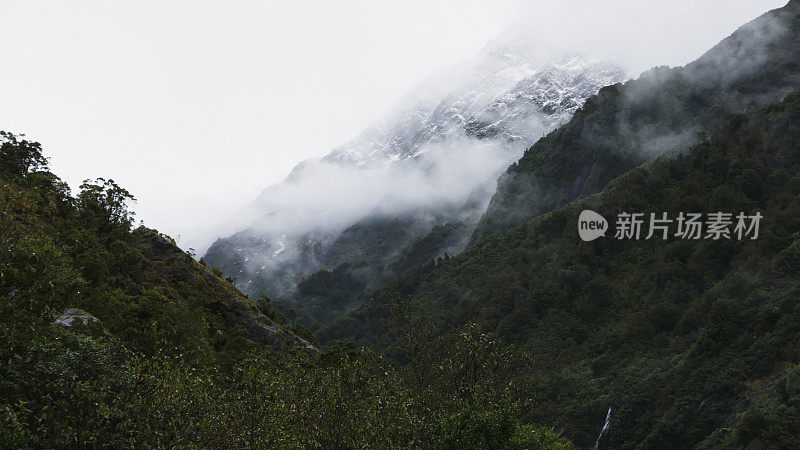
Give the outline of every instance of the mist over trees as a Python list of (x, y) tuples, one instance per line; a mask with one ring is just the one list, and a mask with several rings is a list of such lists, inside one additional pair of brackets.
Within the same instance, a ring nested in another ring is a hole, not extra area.
[[(556, 448), (794, 448), (800, 440), (800, 59), (800, 0), (753, 20), (685, 67), (657, 67), (626, 83), (617, 65), (564, 53), (540, 61), (540, 47), (489, 45), (457, 85), (447, 85), (435, 96), (412, 97), (383, 121), (321, 159), (302, 162), (284, 183), (265, 190), (245, 217), (243, 231), (218, 242), (201, 258), (180, 248), (172, 237), (134, 222), (134, 193), (109, 178), (86, 179), (74, 192), (54, 172), (41, 144), (6, 131), (0, 137), (0, 447), (89, 447)], [(694, 239), (680, 233), (630, 238), (610, 232), (589, 241), (579, 237), (580, 217), (590, 210), (594, 218), (736, 214), (761, 219), (757, 237), (716, 234)]]

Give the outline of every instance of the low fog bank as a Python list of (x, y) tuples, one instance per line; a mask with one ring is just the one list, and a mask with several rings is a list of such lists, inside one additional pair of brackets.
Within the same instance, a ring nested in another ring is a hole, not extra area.
[(462, 135), (441, 142), (425, 145), (418, 156), (405, 160), (376, 161), (368, 165), (355, 166), (327, 159), (309, 160), (300, 165), (286, 181), (267, 189), (246, 209), (247, 219), (251, 221), (246, 229), (227, 239), (224, 250), (231, 255), (220, 255), (213, 246), (207, 255), (213, 261), (228, 261), (226, 270), (242, 280), (241, 288), (248, 292), (269, 292), (276, 295), (292, 288), (297, 279), (320, 267), (328, 249), (344, 231), (364, 221), (400, 220), (409, 236), (423, 235), (434, 226), (450, 222), (475, 222), (485, 208), (495, 189), (497, 177), (520, 156), (527, 144), (499, 139), (478, 139)]
[[(355, 139), (335, 149), (326, 157), (308, 160), (298, 165), (285, 181), (267, 189), (226, 228), (241, 231), (214, 244), (206, 256), (242, 281), (240, 287), (249, 292), (265, 291), (264, 283), (271, 283), (270, 292), (290, 289), (295, 281), (322, 264), (325, 254), (341, 233), (369, 218), (411, 218), (409, 226), (432, 227), (449, 221), (474, 223), (483, 214), (496, 188), (498, 178), (535, 140), (570, 118), (575, 106), (602, 87), (659, 64), (684, 64), (691, 61), (766, 7), (739, 8), (736, 14), (721, 13), (719, 23), (703, 25), (685, 17), (688, 4), (681, 10), (662, 5), (668, 13), (662, 18), (638, 4), (617, 2), (602, 5), (574, 2), (579, 7), (569, 11), (546, 1), (534, 20), (516, 26), (488, 44), (474, 60), (429, 78), (405, 97), (384, 121), (379, 121)], [(667, 130), (647, 124), (618, 132), (638, 142), (636, 159), (648, 159), (674, 148), (684, 148), (696, 140), (698, 129), (688, 122)], [(579, 193), (603, 181), (592, 178), (591, 164), (575, 183)], [(642, 99), (654, 94), (660, 82), (657, 70), (651, 82), (640, 81)], [(676, 33), (680, 48), (668, 48), (668, 33)], [(732, 55), (741, 69), (743, 55)], [(640, 93), (628, 91), (626, 102)], [(663, 28), (654, 28), (653, 20), (662, 22)], [(553, 198), (543, 203), (558, 203), (561, 197)], [(593, 82), (582, 84), (587, 73)], [(528, 195), (518, 200), (530, 205)], [(575, 32), (564, 33), (565, 23)], [(637, 98), (635, 104), (650, 103)]]
[[(599, 60), (572, 52), (543, 47), (530, 39), (508, 36), (491, 42), (473, 60), (431, 77), (412, 90), (387, 116), (324, 157), (300, 162), (284, 181), (264, 190), (256, 200), (235, 218), (236, 224), (227, 227), (238, 232), (215, 242), (206, 254), (206, 260), (241, 280), (239, 286), (252, 293), (267, 289), (274, 293), (276, 284), (290, 286), (310, 270), (332, 264), (341, 264), (341, 258), (324, 257), (345, 229), (366, 236), (347, 247), (355, 254), (361, 254), (360, 247), (370, 247), (370, 238), (384, 239), (369, 251), (370, 258), (379, 258), (382, 265), (404, 246), (426, 235), (433, 227), (453, 223), (465, 223), (458, 231), (468, 236), (494, 192), (499, 175), (539, 138), (568, 120), (586, 99), (602, 87), (626, 79), (625, 71), (612, 61)], [(394, 219), (404, 222), (406, 228), (398, 229)], [(249, 290), (246, 285), (267, 284)]]
[(262, 213), (250, 229), (266, 235), (293, 235), (340, 230), (358, 221), (366, 215), (384, 215), (395, 216), (419, 209), (447, 209), (465, 204), (477, 186), (494, 180), (496, 176), (521, 154), (522, 146), (518, 144), (515, 149), (492, 140), (484, 141), (463, 136), (457, 139), (430, 145), (419, 157), (400, 161), (387, 161), (367, 166), (352, 166), (322, 159), (307, 163), (286, 182), (265, 190), (251, 207)]

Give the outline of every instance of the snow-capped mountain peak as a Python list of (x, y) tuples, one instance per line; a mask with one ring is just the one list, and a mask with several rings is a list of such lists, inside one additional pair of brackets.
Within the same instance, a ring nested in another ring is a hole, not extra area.
[[(367, 128), (360, 135), (330, 152), (327, 156), (300, 162), (284, 182), (265, 189), (249, 209), (252, 225), (234, 236), (215, 242), (205, 259), (239, 278), (242, 288), (256, 296), (267, 285), (271, 296), (291, 289), (298, 280), (321, 267), (331, 269), (351, 257), (341, 250), (329, 255), (329, 249), (345, 247), (359, 255), (361, 246), (378, 252), (371, 256), (383, 264), (403, 249), (367, 244), (365, 236), (381, 235), (380, 226), (392, 227), (395, 219), (404, 221), (403, 229), (411, 240), (424, 236), (434, 227), (449, 223), (464, 223), (459, 232), (467, 236), (493, 194), (499, 174), (537, 139), (569, 119), (585, 100), (604, 86), (624, 80), (624, 71), (612, 62), (592, 59), (571, 53), (547, 51), (532, 42), (516, 38), (503, 38), (489, 44), (472, 60), (437, 74), (410, 91), (386, 117)], [(365, 273), (381, 274), (382, 268), (369, 266)], [(456, 250), (456, 237), (448, 251)], [(352, 244), (337, 244), (344, 239)]]
[[(492, 137), (504, 137), (510, 140), (528, 140), (540, 137), (543, 129), (550, 129), (564, 122), (592, 95), (601, 87), (624, 80), (626, 76), (620, 66), (612, 62), (586, 58), (576, 54), (547, 52), (524, 40), (510, 41), (506, 40), (488, 44), (473, 62), (460, 66), (423, 83), (408, 94), (399, 107), (354, 139), (335, 149), (324, 159), (357, 166), (372, 163), (412, 158), (424, 151), (426, 144), (441, 141), (462, 134), (481, 138)], [(442, 84), (449, 88), (442, 92)]]

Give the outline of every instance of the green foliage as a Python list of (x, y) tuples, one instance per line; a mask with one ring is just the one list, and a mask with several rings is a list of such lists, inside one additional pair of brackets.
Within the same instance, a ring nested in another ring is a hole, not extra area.
[(336, 307), (340, 306), (354, 293), (360, 291), (362, 286), (347, 270), (347, 266), (340, 266), (333, 271), (321, 270), (302, 280), (298, 284), (297, 289), (299, 294), (307, 297), (318, 296), (325, 296), (330, 305), (325, 306)]
[[(400, 336), (384, 330), (382, 318), (394, 311), (409, 311), (405, 324), (433, 343), (441, 332), (475, 322), (488, 334), (519, 345), (538, 362), (523, 370), (529, 379), (511, 383), (536, 399), (536, 407), (525, 411), (527, 421), (553, 424), (581, 446), (593, 445), (610, 405), (614, 412), (610, 445), (616, 447), (789, 445), (798, 440), (796, 421), (800, 408), (793, 396), (795, 373), (786, 369), (800, 364), (800, 312), (796, 301), (800, 288), (797, 266), (800, 230), (800, 151), (800, 91), (780, 103), (745, 116), (733, 116), (687, 154), (634, 170), (613, 181), (604, 191), (489, 238), (456, 257), (414, 268), (376, 294), (372, 301), (320, 332), (321, 340), (346, 339), (385, 350), (409, 366), (418, 357), (405, 356), (410, 345)], [(582, 209), (593, 209), (609, 219), (624, 211), (659, 212), (701, 211), (760, 212), (764, 215), (758, 240), (621, 240), (607, 238), (585, 243), (577, 236), (577, 219)], [(421, 317), (430, 317), (430, 325), (421, 328)], [(764, 180), (760, 185), (745, 180)]]
[[(512, 359), (504, 348), (472, 329), (437, 341), (434, 353), (450, 359), (427, 358), (418, 368), (428, 379), (420, 380), (382, 355), (350, 345), (334, 346), (320, 353), (306, 348), (305, 343), (318, 344), (314, 335), (296, 322), (295, 312), (266, 297), (255, 304), (224, 280), (219, 269), (208, 270), (158, 232), (141, 227), (131, 232), (130, 193), (109, 180), (84, 183), (76, 199), (69, 196), (62, 182), (45, 168), (39, 145), (9, 137), (2, 147), (0, 181), (0, 425), (0, 447), (304, 447), (343, 448), (444, 446), (463, 435), (477, 442), (526, 442), (518, 446), (534, 448), (533, 439), (548, 435), (554, 446), (568, 444), (557, 435), (519, 424), (523, 414), (513, 408), (508, 378), (500, 377), (529, 359)], [(65, 326), (54, 322), (68, 308), (78, 308), (97, 319)], [(327, 288), (351, 289), (352, 279), (322, 276), (319, 282)], [(475, 414), (450, 421), (465, 405), (474, 405)], [(492, 423), (477, 424), (497, 416), (504, 419), (501, 437)], [(274, 341), (264, 341), (264, 333), (274, 333)], [(320, 289), (313, 281), (306, 289)], [(411, 347), (425, 352), (418, 342)]]
[(4, 131), (0, 131), (0, 172), (6, 177), (14, 178), (25, 177), (34, 172), (46, 170), (48, 165), (47, 160), (42, 153), (41, 144), (22, 139), (18, 139), (25, 135), (16, 135)]
[(502, 406), (491, 409), (486, 408), (481, 405), (468, 405), (456, 413), (445, 419), (439, 448), (448, 449), (480, 448), (495, 449), (574, 449), (575, 447), (557, 433), (536, 425), (520, 425), (516, 419), (516, 408), (512, 406)]
[[(242, 253), (233, 250), (237, 248), (263, 248), (268, 242), (248, 232), (240, 232), (228, 238), (216, 240), (204, 257), (212, 264), (221, 267), (225, 273), (238, 274), (247, 279), (247, 291), (255, 298), (265, 295), (280, 297), (282, 302), (296, 311), (301, 322), (312, 330), (316, 330), (346, 313), (365, 300), (369, 292), (393, 277), (418, 264), (433, 260), (448, 251), (457, 251), (465, 245), (471, 227), (460, 223), (435, 224), (443, 219), (436, 216), (436, 211), (418, 211), (401, 217), (369, 217), (347, 228), (323, 251), (315, 241), (303, 245), (295, 263), (282, 263), (280, 269), (263, 271), (259, 277), (250, 277)], [(309, 267), (319, 268), (309, 273)]]
[[(602, 190), (611, 180), (653, 158), (675, 155), (702, 141), (709, 131), (722, 124), (730, 114), (744, 113), (754, 107), (779, 101), (788, 93), (800, 86), (800, 4), (791, 1), (787, 6), (768, 13), (741, 28), (695, 61), (683, 67), (652, 69), (637, 79), (604, 88), (588, 100), (569, 122), (538, 141), (499, 179), (497, 191), (472, 238), (473, 244), (507, 227), (517, 225), (566, 204)], [(752, 173), (743, 172), (738, 175), (744, 191), (759, 188), (759, 178)]]
[(469, 405), (445, 420), (443, 430), (442, 447), (450, 449), (475, 448), (500, 449), (508, 447), (513, 438), (518, 425), (513, 413), (507, 409), (488, 410), (480, 409), (474, 405)]
[(128, 203), (136, 200), (131, 193), (119, 186), (112, 179), (99, 178), (95, 180), (85, 180), (81, 186), (81, 190), (76, 199), (81, 218), (91, 224), (110, 226), (128, 230), (132, 223), (134, 213), (128, 209)]

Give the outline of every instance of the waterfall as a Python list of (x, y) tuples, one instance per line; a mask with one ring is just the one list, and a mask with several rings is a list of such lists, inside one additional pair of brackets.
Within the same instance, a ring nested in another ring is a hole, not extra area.
[(610, 406), (609, 406), (604, 425), (597, 439), (595, 449), (599, 449), (602, 440), (607, 437), (608, 431), (609, 433), (612, 414), (612, 410)]

